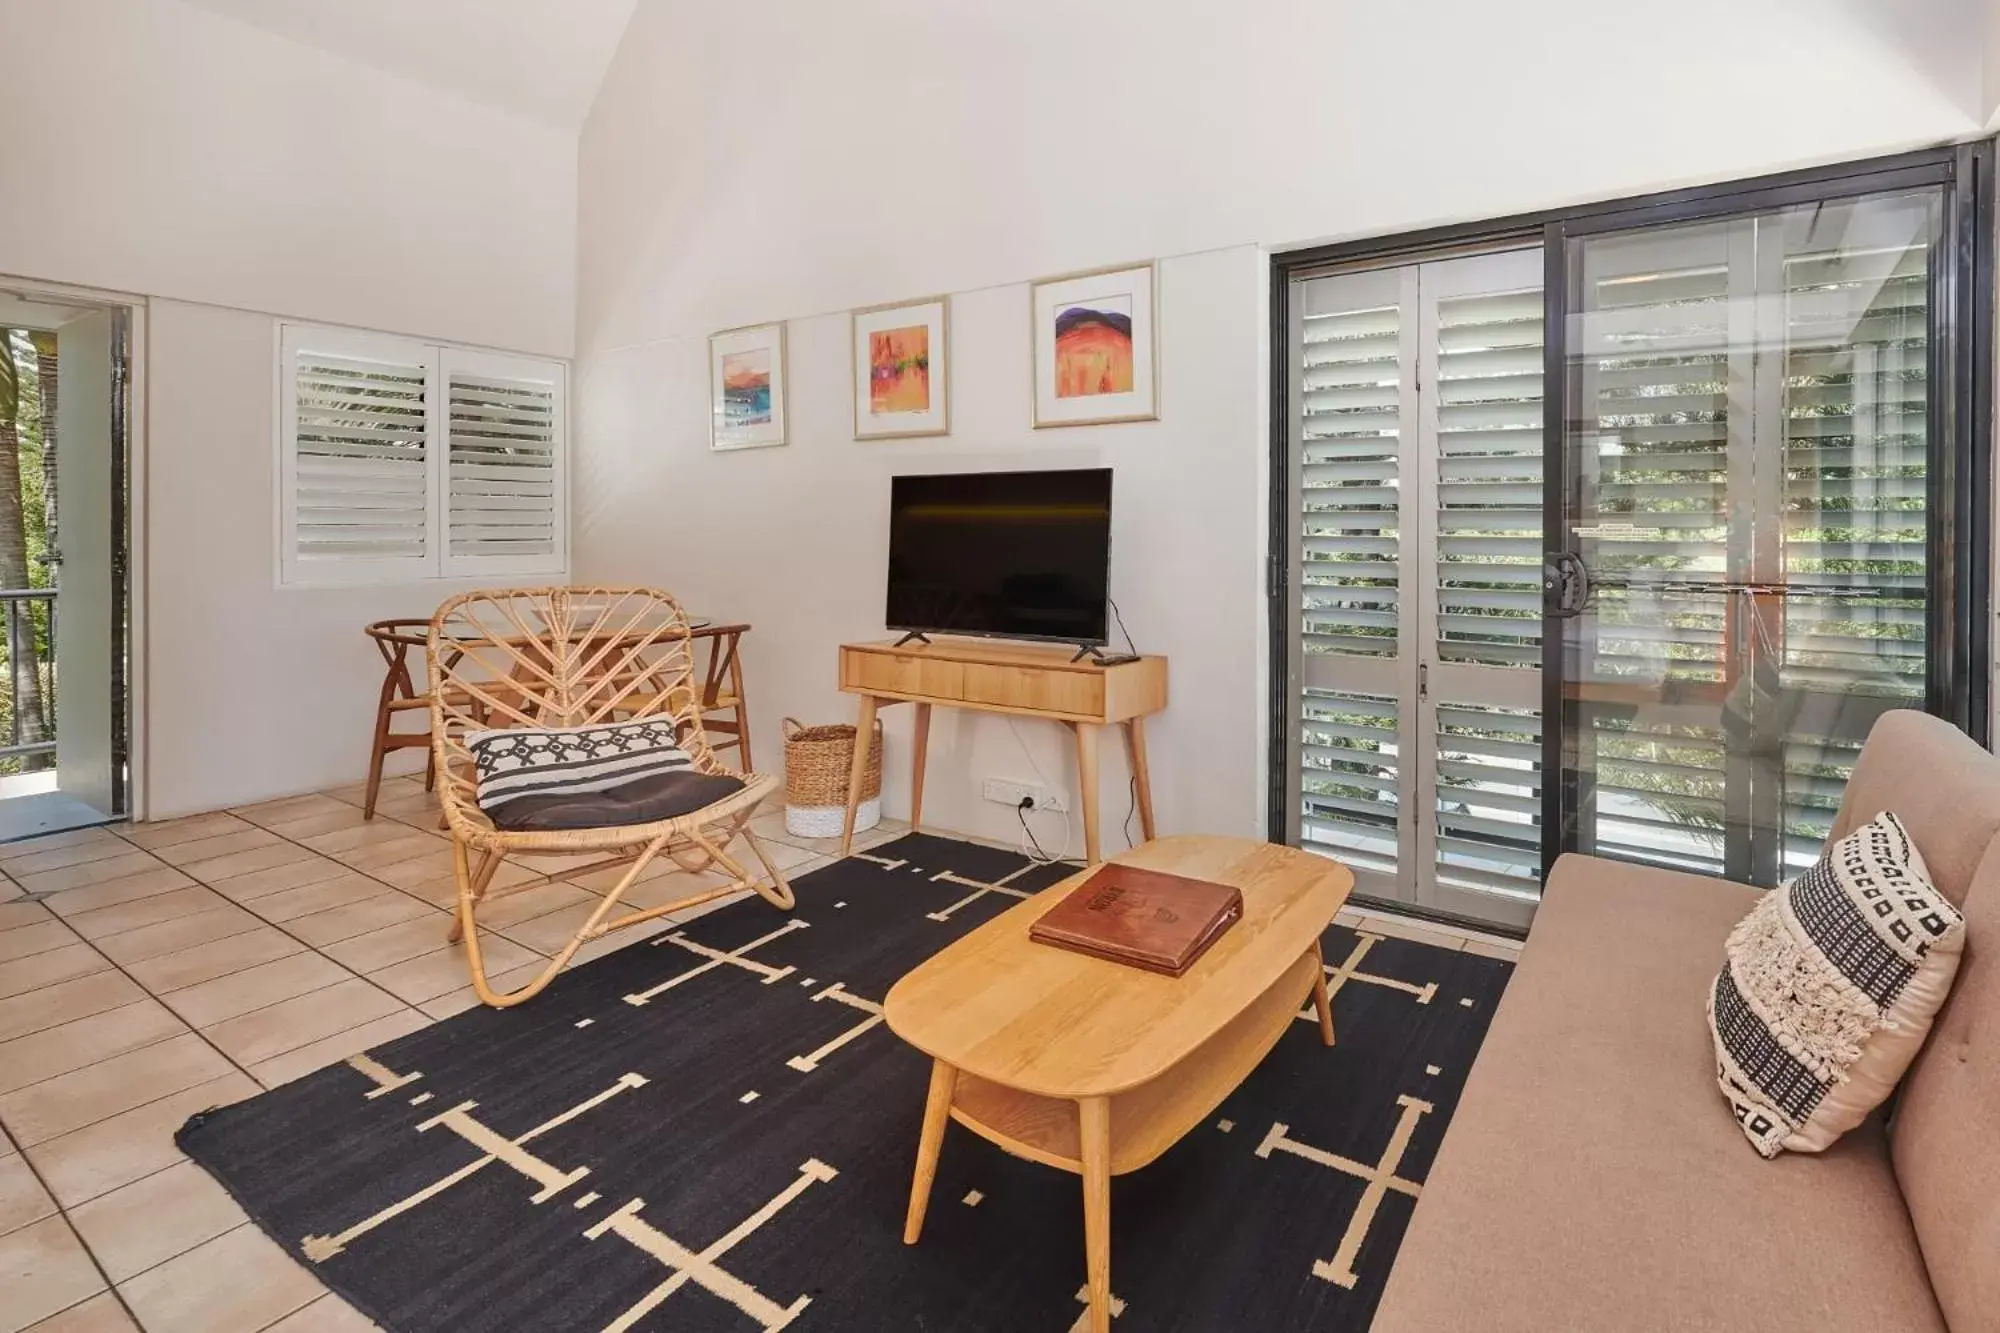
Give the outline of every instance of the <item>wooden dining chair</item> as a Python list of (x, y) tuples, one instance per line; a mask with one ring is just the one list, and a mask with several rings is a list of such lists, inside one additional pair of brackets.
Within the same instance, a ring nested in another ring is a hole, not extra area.
[[(428, 629), (428, 655), (433, 747), (458, 892), (458, 910), (448, 938), (464, 940), (473, 987), (484, 1004), (501, 1007), (517, 1004), (542, 991), (585, 943), (614, 931), (751, 889), (782, 910), (795, 905), (789, 883), (746, 825), (761, 801), (777, 787), (777, 778), (726, 770), (707, 742), (688, 620), (671, 595), (647, 588), (582, 587), (479, 591), (456, 596), (440, 606)], [(697, 774), (731, 779), (728, 794), (697, 810), (651, 822), (597, 828), (524, 831), (500, 829), (479, 804), (477, 764), (466, 740), (475, 732), (530, 727), (584, 727), (649, 717), (671, 723)], [(603, 853), (603, 859), (565, 872), (572, 877), (625, 865), (628, 869), (540, 974), (512, 992), (496, 993), (489, 984), (479, 940), (478, 913), (499, 868), (509, 856)], [(665, 904), (618, 914), (618, 902), (662, 853), (691, 873), (719, 867), (729, 880)], [(769, 874), (761, 879), (729, 852), (740, 837)]]
[[(374, 818), (386, 757), (393, 751), (410, 748), (430, 748), (431, 734), (428, 725), (422, 733), (393, 730), (395, 719), (407, 713), (422, 712), (428, 724), (430, 704), (428, 693), (419, 693), (408, 657), (412, 651), (422, 652), (428, 644), (429, 619), (386, 619), (366, 625), (365, 632), (385, 660), (386, 671), (379, 695), (364, 798), (364, 819)], [(425, 780), (426, 791), (435, 788), (435, 756), (427, 760)]]
[(740, 648), (741, 636), (752, 628), (747, 624), (703, 626), (694, 632), (695, 638), (709, 640), (710, 649), (701, 690), (701, 709), (705, 728), (711, 735), (711, 748), (719, 750), (734, 748), (737, 769), (747, 772), (752, 768), (751, 750)]

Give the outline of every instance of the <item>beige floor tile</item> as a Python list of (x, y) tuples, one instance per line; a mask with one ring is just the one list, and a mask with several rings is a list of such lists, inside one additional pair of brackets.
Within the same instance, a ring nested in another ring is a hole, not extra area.
[(1464, 941), (1463, 951), (1469, 954), (1500, 959), (1512, 962), (1519, 959), (1521, 952), (1521, 944), (1481, 938), (1469, 938)]
[(71, 1223), (112, 1282), (120, 1283), (248, 1221), (245, 1212), (202, 1167), (191, 1161), (183, 1161), (83, 1204), (69, 1213)]
[[(408, 1003), (421, 1004), (469, 982), (469, 969), (463, 945), (450, 945), (420, 957), (407, 960), (369, 974), (370, 979)], [(490, 976), (538, 960), (535, 953), (505, 939), (485, 933), (481, 939), (483, 960)]]
[(128, 966), (156, 957), (252, 931), (264, 924), (259, 918), (236, 905), (224, 905), (149, 926), (112, 935), (94, 942), (101, 951), (119, 965)]
[(349, 1305), (336, 1293), (331, 1292), (308, 1306), (270, 1326), (264, 1333), (379, 1333), (379, 1327)]
[(94, 940), (227, 905), (227, 900), (204, 886), (194, 885), (186, 888), (69, 917), (67, 922), (83, 937)]
[(521, 866), (539, 875), (551, 878), (567, 878), (567, 872), (584, 868), (603, 858), (598, 853), (582, 853), (578, 854), (530, 854), (513, 857), (509, 863)]
[[(599, 893), (606, 892), (618, 883), (630, 867), (619, 866), (611, 869), (564, 876), (566, 881)], [(679, 873), (677, 866), (668, 858), (660, 857), (649, 863), (641, 874), (638, 882), (643, 883), (670, 874)]]
[(186, 1026), (157, 1001), (147, 997), (129, 1004), (0, 1043), (0, 1095), (163, 1041), (186, 1030)]
[(670, 872), (644, 878), (629, 887), (619, 899), (619, 908), (642, 909), (666, 905), (723, 886), (729, 882), (726, 876), (716, 873), (693, 874), (675, 869)]
[(347, 813), (352, 808), (329, 797), (314, 793), (268, 801), (249, 806), (235, 808), (228, 812), (239, 818), (267, 829), (279, 824), (290, 823), (316, 815), (332, 812)]
[[(372, 843), (330, 854), (352, 868), (370, 873), (386, 879), (391, 872), (405, 881), (414, 881), (422, 872), (422, 867), (427, 864), (433, 867), (428, 873), (450, 873), (449, 845), (437, 835), (405, 827), (403, 837), (386, 842)], [(417, 867), (408, 866), (412, 862), (419, 862)]]
[(0, 902), (9, 902), (24, 899), (24, 891), (10, 879), (0, 873)]
[(215, 879), (208, 882), (216, 891), (237, 902), (247, 904), (274, 893), (306, 886), (353, 873), (339, 862), (308, 852), (309, 859), (302, 858), (251, 872)]
[(262, 924), (248, 931), (126, 965), (133, 977), (156, 994), (183, 989), (304, 951), (305, 946), (284, 932)]
[[(539, 953), (552, 956), (564, 948), (604, 900), (577, 889), (588, 900), (567, 908), (510, 925), (499, 931), (504, 937)], [(614, 916), (628, 910), (622, 901), (610, 910)]]
[(125, 840), (143, 848), (166, 847), (239, 831), (252, 827), (244, 821), (226, 813), (211, 813), (139, 825), (124, 834)]
[(45, 901), (52, 911), (61, 916), (71, 916), (167, 893), (192, 886), (196, 882), (172, 867), (156, 863), (151, 868), (95, 885), (66, 890), (50, 895)]
[(318, 953), (302, 952), (167, 994), (165, 1001), (192, 1026), (206, 1029), (224, 1021), (297, 997), (321, 990), (351, 978), (351, 972)]
[[(430, 1018), (441, 1020), (478, 1007), (481, 1003), (476, 991), (469, 983), (425, 1002), (417, 1007)], [(531, 982), (547, 964), (545, 960), (538, 961), (489, 976), (489, 985), (496, 993), (505, 994)]]
[(0, 1001), (0, 1043), (108, 1011), (144, 998), (145, 991), (122, 972), (106, 970), (33, 990)]
[(0, 932), (20, 927), (45, 922), (54, 916), (41, 901), (23, 900), (0, 903)]
[(125, 840), (102, 827), (72, 830), (0, 844), (0, 867), (47, 850), (89, 844), (121, 846)]
[(146, 852), (131, 850), (111, 857), (48, 871), (12, 876), (29, 894), (51, 894), (64, 890), (98, 884), (158, 868), (162, 863)]
[(381, 1017), (299, 1047), (267, 1060), (250, 1065), (249, 1072), (267, 1087), (275, 1087), (418, 1030), (432, 1022), (429, 1016), (412, 1009), (400, 1008)]
[(0, 1122), (24, 1149), (230, 1072), (230, 1063), (197, 1034), (174, 1037), (0, 1096)]
[(233, 854), (280, 845), (283, 841), (268, 831), (246, 825), (238, 830), (155, 848), (153, 853), (167, 863), (182, 867), (215, 862)]
[(437, 928), (442, 932), (442, 919), (436, 909), (410, 895), (378, 885), (378, 894), (362, 900), (288, 921), (284, 929), (314, 947), (322, 947), (403, 922), (428, 918), (440, 923)]
[(675, 929), (680, 924), (674, 916), (653, 919), (599, 938), (585, 945), (572, 957), (569, 967), (574, 968), (624, 948), (644, 943), (655, 936)]
[(148, 1333), (254, 1333), (326, 1294), (322, 1283), (252, 1224), (246, 1223), (123, 1283), (118, 1290)]
[(357, 973), (367, 973), (433, 952), (445, 945), (449, 921), (441, 915), (413, 919), (325, 946), (323, 952)]
[(271, 831), (289, 840), (300, 841), (331, 832), (360, 826), (365, 822), (363, 814), (358, 808), (333, 801), (327, 810), (290, 820), (264, 825)]
[[(421, 886), (439, 881), (452, 882), (453, 870), (450, 850), (418, 846), (415, 853), (392, 860), (377, 861), (364, 865), (365, 873), (378, 880), (404, 890), (413, 890)], [(508, 869), (516, 869), (516, 877), (538, 878), (531, 872), (523, 871), (509, 865)]]
[[(784, 833), (781, 814), (774, 824), (767, 824), (761, 827), (753, 820), (752, 829), (772, 841), (780, 842), (821, 855), (838, 855), (840, 841), (838, 837), (824, 838), (805, 838)], [(909, 830), (905, 821), (884, 819), (875, 828), (856, 834), (854, 841), (854, 850), (860, 851), (900, 837)], [(762, 828), (775, 828), (774, 832), (764, 833)]]
[(244, 1073), (233, 1071), (25, 1149), (27, 1154), (60, 1204), (68, 1209), (183, 1160), (173, 1136), (191, 1115), (242, 1100), (263, 1090)]
[[(822, 858), (825, 853), (774, 839), (760, 839), (764, 851), (781, 872), (789, 874), (805, 863)], [(762, 875), (767, 871), (754, 852), (739, 842), (737, 849), (731, 849), (730, 854), (752, 872)]]
[(204, 1029), (204, 1036), (245, 1068), (398, 1011), (403, 1007), (396, 998), (370, 982), (356, 978), (251, 1012)]
[(57, 1206), (43, 1186), (25, 1157), (10, 1150), (6, 1156), (0, 1156), (0, 1236), (55, 1214)]
[(380, 882), (355, 872), (349, 872), (337, 877), (255, 899), (250, 908), (259, 916), (274, 923), (282, 923), (317, 912), (351, 904), (381, 894), (385, 888)]
[(347, 854), (371, 847), (401, 843), (420, 834), (404, 824), (378, 820), (298, 839), (302, 843), (325, 855), (343, 858)]
[(106, 1291), (31, 1326), (25, 1333), (141, 1333), (115, 1295)]
[(1407, 940), (1453, 951), (1462, 949), (1464, 938), (1437, 927), (1415, 923), (1406, 918), (1369, 914), (1362, 929), (1388, 936)]
[(112, 964), (88, 944), (80, 942), (60, 949), (0, 963), (0, 998), (7, 998), (80, 976), (111, 969)]
[(60, 920), (49, 919), (31, 924), (19, 926), (0, 932), (0, 962), (28, 957), (75, 944), (79, 937)]
[(133, 849), (121, 839), (112, 837), (88, 840), (8, 858), (4, 864), (8, 874), (18, 876), (97, 861), (113, 856), (129, 854)]
[(482, 926), (503, 931), (512, 926), (565, 909), (581, 906), (593, 907), (602, 900), (597, 895), (577, 886), (557, 881), (490, 895), (478, 908), (478, 919)]
[(67, 1223), (59, 1217), (49, 1217), (0, 1237), (0, 1333), (14, 1333), (82, 1301), (104, 1289), (103, 1279)]
[[(398, 874), (399, 882), (397, 887), (436, 906), (454, 908), (457, 901), (457, 885), (454, 875), (448, 871), (443, 875), (413, 883), (409, 881), (411, 877)], [(544, 878), (528, 870), (506, 863), (492, 876), (490, 890), (509, 889), (537, 882)], [(372, 872), (376, 878), (384, 878), (380, 872)]]
[[(299, 862), (319, 859), (317, 854), (310, 849), (291, 842), (275, 841), (262, 845), (183, 863), (182, 870), (195, 878), (207, 883)], [(266, 835), (275, 839), (276, 834)]]

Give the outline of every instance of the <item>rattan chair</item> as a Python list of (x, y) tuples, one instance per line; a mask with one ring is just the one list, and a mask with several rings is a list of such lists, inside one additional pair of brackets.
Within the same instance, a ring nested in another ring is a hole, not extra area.
[[(637, 717), (670, 717), (698, 773), (738, 776), (719, 762), (705, 739), (686, 616), (672, 596), (647, 588), (578, 587), (493, 590), (465, 593), (442, 604), (430, 624), (428, 653), (433, 739), (441, 803), (452, 845), (459, 908), (449, 938), (464, 940), (473, 986), (484, 1004), (516, 1005), (541, 991), (585, 943), (616, 930), (751, 889), (782, 910), (795, 904), (789, 885), (746, 823), (777, 782), (775, 778), (743, 772), (740, 790), (701, 810), (658, 822), (596, 829), (523, 832), (498, 829), (477, 804), (476, 769), (464, 738), (473, 731), (520, 726), (582, 726)], [(628, 864), (630, 868), (539, 975), (515, 991), (497, 994), (489, 985), (480, 949), (477, 914), (497, 871), (509, 855), (555, 855), (595, 852), (606, 858), (565, 872), (574, 876)], [(689, 872), (719, 867), (731, 881), (663, 905), (617, 914), (619, 899), (663, 852)], [(728, 853), (740, 836), (770, 874), (760, 880)]]

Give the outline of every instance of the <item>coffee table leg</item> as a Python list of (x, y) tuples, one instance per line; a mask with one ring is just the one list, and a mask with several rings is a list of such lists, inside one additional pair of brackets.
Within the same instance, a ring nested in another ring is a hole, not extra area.
[(1335, 1046), (1335, 1035), (1320, 943), (1316, 939), (1311, 950), (1315, 968), (1314, 975), (1313, 998), (1319, 1019), (1323, 1044), (1328, 1047)]
[(904, 1234), (905, 1244), (914, 1245), (920, 1237), (936, 1172), (958, 1072), (955, 1067), (939, 1060), (934, 1062), (925, 1111)]
[(1111, 1326), (1110, 1295), (1110, 1119), (1108, 1098), (1078, 1100), (1084, 1204), (1089, 1324), (1090, 1333), (1109, 1333)]

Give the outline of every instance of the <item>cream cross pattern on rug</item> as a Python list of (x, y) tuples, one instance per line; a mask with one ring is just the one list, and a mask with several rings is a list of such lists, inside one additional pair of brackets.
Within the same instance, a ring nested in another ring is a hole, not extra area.
[[(541, 1187), (529, 1200), (536, 1205), (546, 1201), (588, 1174), (587, 1166), (564, 1171), (525, 1149), (525, 1144), (623, 1093), (648, 1085), (644, 1076), (628, 1072), (609, 1088), (511, 1140), (470, 1116), (479, 1103), (468, 1100), (414, 1126), (419, 1133), (443, 1126), (482, 1152), (482, 1156), (333, 1236), (309, 1235), (300, 1245), (305, 1258), (319, 1263), (341, 1254), (352, 1241), (433, 1198), (498, 1160)], [(349, 1064), (379, 1082), (398, 1077), (365, 1055), (349, 1060)], [(376, 1089), (383, 1092), (416, 1076), (410, 1075)]]
[(689, 979), (725, 965), (732, 966), (758, 974), (767, 986), (793, 973), (796, 969), (790, 965), (780, 968), (745, 957), (749, 952), (793, 931), (808, 928), (809, 922), (794, 918), (778, 929), (727, 952), (700, 943), (679, 932), (652, 940), (653, 945), (674, 944), (708, 960), (655, 986), (624, 996), (628, 1004), (641, 1007), (657, 996)]
[(1395, 1175), (1422, 1116), (1434, 1109), (1432, 1104), (1404, 1095), (1397, 1098), (1401, 1112), (1381, 1160), (1372, 1166), (1287, 1138), (1288, 1125), (1275, 1122), (1254, 1155), (1266, 1159), (1276, 1149), (1356, 1177), (1366, 1182), (1363, 1194), (1331, 1260), (1314, 1261), (1313, 1275), (1347, 1289), (1355, 1288), (1359, 1279), (1353, 1264), (1384, 1198), (1391, 1189), (1415, 1199), (1421, 1194), (1421, 1185)]
[(836, 982), (814, 994), (811, 999), (815, 1002), (831, 999), (871, 1015), (807, 1055), (791, 1057), (787, 1062), (789, 1067), (800, 1072), (812, 1072), (831, 1053), (884, 1022), (882, 1005), (845, 991), (841, 983)]
[(816, 1159), (807, 1159), (795, 1181), (726, 1234), (698, 1253), (690, 1251), (640, 1217), (645, 1201), (636, 1197), (583, 1233), (592, 1242), (610, 1231), (676, 1271), (605, 1328), (604, 1333), (624, 1333), (690, 1281), (740, 1310), (770, 1333), (788, 1326), (811, 1301), (802, 1295), (789, 1306), (781, 1306), (746, 1282), (722, 1269), (717, 1262), (725, 1253), (764, 1224), (816, 1182), (832, 1181), (839, 1172)]
[[(1369, 951), (1386, 937), (1357, 930), (1357, 942), (1345, 960), (1337, 965), (1324, 965), (1329, 1002), (1351, 980), (1406, 992), (1414, 996), (1418, 1004), (1429, 1005), (1437, 991), (1437, 983), (1431, 982), (1420, 985), (1393, 978), (1362, 972), (1358, 970)], [(1296, 1019), (1318, 1023), (1317, 1010), (1309, 1003), (1296, 1015)]]
[(864, 852), (855, 852), (850, 854), (850, 859), (863, 860), (875, 863), (890, 871), (897, 870), (908, 864), (907, 860), (899, 859), (891, 859)]
[(1034, 866), (1032, 862), (991, 883), (961, 877), (950, 871), (943, 871), (931, 877), (931, 883), (945, 883), (972, 888), (976, 891), (943, 910), (926, 914), (927, 919), (939, 922), (949, 921), (954, 913), (990, 893), (999, 893), (1023, 900), (1033, 895), (1029, 892), (1009, 887), (1011, 881)]
[[(1087, 1307), (1070, 1327), (1067, 1333), (1088, 1333), (1089, 1313)], [(1113, 1294), (1109, 1301), (1111, 1317), (1117, 1320), (1125, 1311), (1127, 1302)], [(1088, 1286), (1077, 1289), (1075, 1299), (1087, 1306), (1089, 1299)]]

